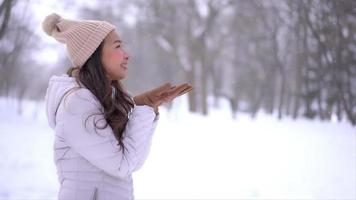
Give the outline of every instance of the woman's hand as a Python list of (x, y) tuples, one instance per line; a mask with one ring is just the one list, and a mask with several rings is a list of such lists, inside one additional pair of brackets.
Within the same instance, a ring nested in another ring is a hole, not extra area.
[(186, 83), (184, 83), (178, 86), (173, 86), (169, 83), (166, 83), (156, 88), (138, 95), (134, 96), (133, 98), (137, 106), (138, 105), (147, 105), (155, 109), (156, 114), (158, 114), (158, 108), (161, 104), (166, 103), (171, 101), (175, 98), (184, 94), (191, 91), (193, 88), (190, 84)]

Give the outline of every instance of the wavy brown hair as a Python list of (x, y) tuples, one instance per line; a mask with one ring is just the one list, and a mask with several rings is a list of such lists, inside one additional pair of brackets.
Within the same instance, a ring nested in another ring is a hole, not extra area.
[[(123, 152), (125, 152), (125, 146), (123, 142), (123, 133), (125, 128), (131, 111), (134, 106), (134, 103), (130, 96), (126, 93), (120, 81), (116, 80), (111, 81), (106, 77), (105, 70), (101, 61), (101, 54), (104, 42), (102, 42), (99, 46), (80, 69), (77, 75), (78, 76), (74, 76), (78, 84), (79, 85), (83, 85), (93, 93), (102, 106), (102, 113), (96, 113), (103, 115), (106, 121), (105, 125), (101, 127), (97, 126), (97, 122), (101, 120), (95, 121), (95, 127), (101, 129), (105, 129), (109, 124), (112, 129), (115, 137), (118, 141), (118, 145), (123, 149)], [(67, 74), (71, 76), (74, 69), (78, 69), (73, 67), (68, 70)]]

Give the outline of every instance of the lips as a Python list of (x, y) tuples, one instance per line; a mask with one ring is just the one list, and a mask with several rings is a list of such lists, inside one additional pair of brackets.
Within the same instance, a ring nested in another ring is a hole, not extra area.
[(127, 63), (122, 63), (121, 66), (122, 67), (125, 69), (127, 69)]

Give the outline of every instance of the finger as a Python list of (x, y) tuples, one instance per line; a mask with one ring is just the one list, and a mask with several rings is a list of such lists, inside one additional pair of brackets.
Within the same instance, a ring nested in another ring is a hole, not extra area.
[(166, 103), (170, 102), (177, 97), (189, 92), (194, 89), (193, 88), (192, 86), (188, 86), (184, 88), (184, 90), (179, 93), (175, 95), (171, 95), (163, 98), (163, 101)]
[(190, 87), (185, 88), (185, 90), (184, 90), (177, 95), (176, 97), (180, 96), (193, 90), (193, 87), (189, 86)]
[(166, 97), (172, 95), (170, 94), (174, 93), (175, 89), (176, 91), (177, 86), (173, 86), (168, 90), (164, 91), (161, 95), (162, 97)]
[(172, 86), (170, 89), (165, 91), (165, 93), (170, 93), (170, 92), (174, 91), (174, 89), (178, 86)]
[(174, 91), (170, 96), (174, 97), (173, 98), (180, 94), (186, 90), (190, 87), (188, 84), (184, 84), (182, 85), (175, 90)]
[[(189, 92), (193, 90), (193, 87), (191, 85), (187, 84), (182, 84), (180, 87), (184, 90), (182, 90), (177, 94), (176, 92), (169, 94), (171, 95), (167, 95), (163, 97), (162, 97), (164, 101), (165, 102), (169, 102), (173, 100), (175, 98)], [(177, 95), (174, 95), (175, 94)]]
[(152, 90), (152, 92), (157, 93), (157, 95), (160, 95), (167, 90), (172, 88), (171, 84), (169, 82), (164, 84), (163, 84), (160, 86)]
[(186, 88), (192, 87), (191, 85), (187, 83), (184, 83), (178, 86), (172, 86), (171, 89), (167, 90), (167, 91), (162, 93), (161, 96), (161, 98), (170, 97), (168, 98), (173, 99), (178, 95), (180, 95), (182, 91), (186, 91), (187, 90)]
[(180, 89), (178, 88), (182, 86), (172, 86), (170, 89), (165, 91), (161, 93), (160, 97), (163, 98), (170, 96), (175, 93), (177, 89)]
[(194, 89), (190, 86), (191, 87), (186, 87), (185, 89), (175, 96), (173, 97), (175, 98), (180, 96), (191, 91), (192, 90)]

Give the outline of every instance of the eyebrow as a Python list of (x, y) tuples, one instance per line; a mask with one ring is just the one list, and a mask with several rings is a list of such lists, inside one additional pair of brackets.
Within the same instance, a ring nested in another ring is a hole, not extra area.
[(112, 43), (119, 42), (117, 43), (122, 43), (122, 41), (120, 40), (116, 40)]

